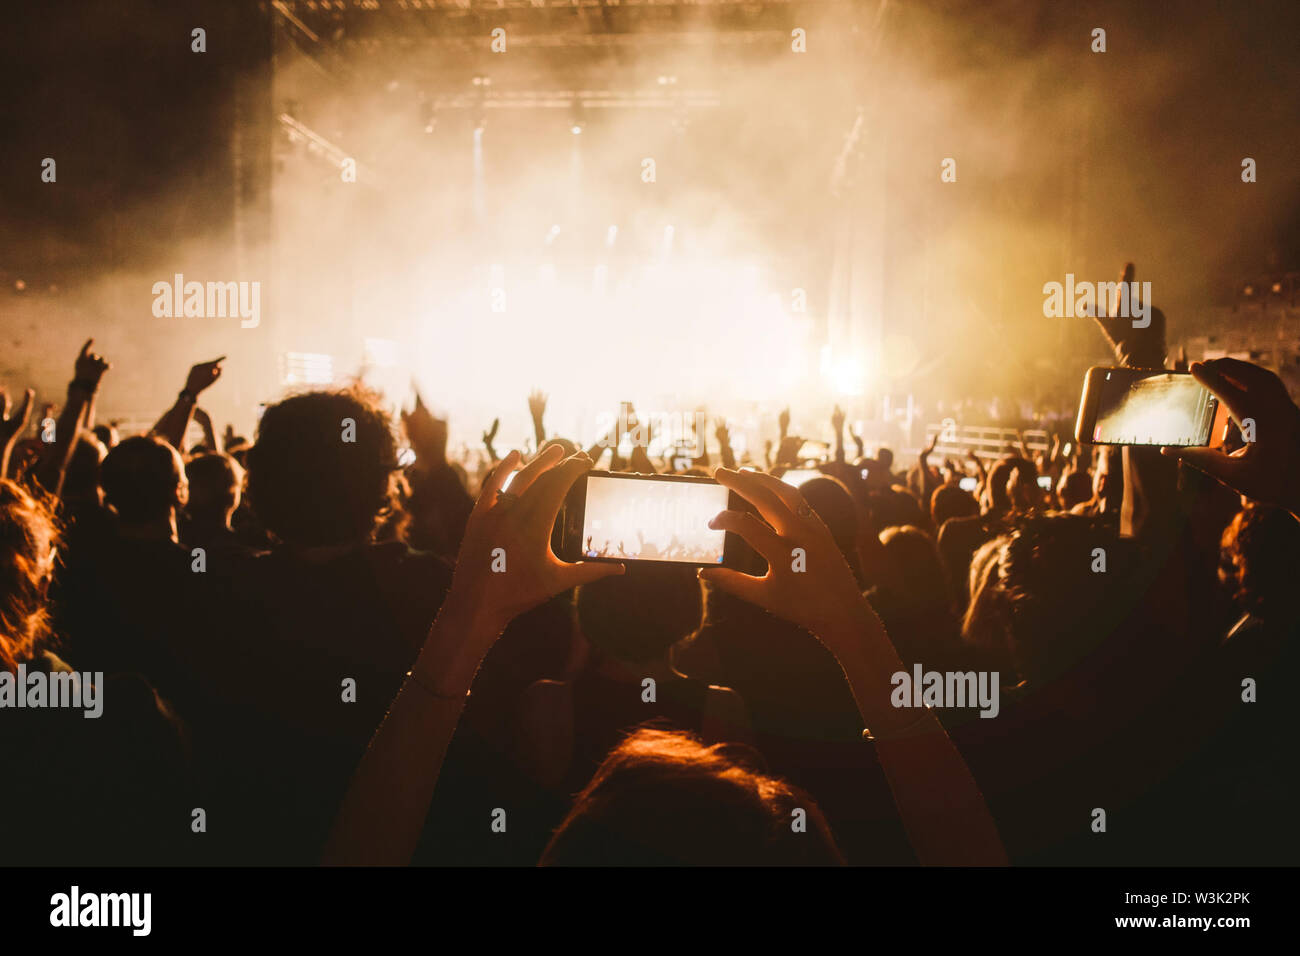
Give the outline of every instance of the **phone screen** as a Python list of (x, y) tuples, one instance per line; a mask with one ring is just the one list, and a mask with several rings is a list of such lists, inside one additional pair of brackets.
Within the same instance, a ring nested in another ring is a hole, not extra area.
[(728, 490), (715, 482), (670, 481), (592, 474), (587, 477), (581, 551), (586, 558), (668, 561), (692, 564), (722, 564), (726, 532), (708, 528), (708, 522), (728, 506)]
[(1038, 485), (1041, 490), (1050, 491), (1052, 490), (1052, 478), (1049, 476), (1038, 476), (1037, 481)]
[(1132, 445), (1202, 446), (1208, 443), (1217, 403), (1213, 396), (1190, 375), (1159, 372), (1134, 378), (1132, 373), (1119, 369), (1105, 370), (1099, 391), (1096, 414), (1091, 439), (1094, 443)]
[(796, 456), (799, 461), (816, 461), (828, 459), (830, 446), (827, 442), (812, 440), (805, 440), (801, 445)]
[(961, 490), (972, 493), (977, 489), (977, 478), (970, 476), (960, 478), (959, 485)]

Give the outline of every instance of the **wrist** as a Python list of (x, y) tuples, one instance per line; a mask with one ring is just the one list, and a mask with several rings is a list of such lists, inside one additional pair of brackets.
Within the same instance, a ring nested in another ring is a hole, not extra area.
[(893, 649), (885, 635), (883, 626), (864, 596), (856, 595), (854, 601), (845, 604), (842, 611), (814, 624), (809, 628), (832, 652), (846, 668), (851, 662), (870, 667), (873, 658), (879, 658), (879, 649), (873, 638), (877, 634), (881, 636), (893, 655)]
[(450, 596), (439, 613), (428, 638), (412, 669), (424, 685), (435, 690), (438, 696), (453, 697), (467, 694), (479, 666), (503, 628), (498, 628), (482, 615), (459, 603)]

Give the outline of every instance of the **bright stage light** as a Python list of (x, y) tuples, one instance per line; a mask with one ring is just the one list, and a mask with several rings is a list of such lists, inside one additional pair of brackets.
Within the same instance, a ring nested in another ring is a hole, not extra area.
[[(467, 441), (476, 442), (483, 423), (502, 413), (498, 387), (542, 387), (552, 394), (546, 417), (556, 432), (583, 442), (596, 440), (596, 416), (617, 409), (620, 401), (634, 401), (639, 411), (684, 413), (704, 406), (719, 413), (739, 402), (792, 402), (808, 384), (808, 317), (790, 314), (751, 263), (697, 255), (688, 259), (663, 258), (642, 267), (616, 269), (595, 261), (574, 269), (548, 264), (536, 269), (508, 268), (466, 282), (459, 297), (429, 296), (424, 312), (423, 339), (410, 352), (423, 364), (414, 370), (427, 394), (456, 395), (461, 403), (453, 429), (464, 427)], [(530, 434), (525, 408), (517, 413), (518, 422), (503, 416), (502, 433)], [(499, 287), (509, 309), (487, 314), (491, 287), (483, 287), (484, 279)]]
[(821, 359), (821, 372), (823, 377), (837, 395), (849, 397), (862, 395), (865, 390), (865, 372), (860, 361), (852, 356), (842, 356), (834, 354), (830, 346), (826, 345), (822, 348)]

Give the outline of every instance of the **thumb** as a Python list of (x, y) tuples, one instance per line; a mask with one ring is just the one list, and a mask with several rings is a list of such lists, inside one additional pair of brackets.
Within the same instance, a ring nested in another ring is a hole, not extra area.
[(1217, 449), (1198, 447), (1161, 447), (1161, 453), (1166, 456), (1175, 458), (1209, 475), (1229, 484), (1247, 467), (1244, 458), (1238, 455), (1226, 455)]
[(578, 587), (609, 576), (623, 575), (626, 569), (622, 563), (595, 562), (584, 562), (566, 565), (562, 578), (566, 588)]
[(765, 607), (765, 602), (760, 595), (762, 579), (729, 568), (707, 567), (700, 570), (698, 576), (700, 580), (710, 584), (718, 589), (750, 603)]

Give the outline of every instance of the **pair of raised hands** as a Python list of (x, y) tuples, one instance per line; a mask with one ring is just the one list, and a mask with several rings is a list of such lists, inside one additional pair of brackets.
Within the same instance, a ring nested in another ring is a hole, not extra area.
[[(549, 539), (557, 515), (572, 484), (593, 465), (584, 453), (564, 458), (560, 448), (552, 446), (534, 458), (514, 475), (507, 498), (497, 497), (505, 477), (519, 466), (519, 453), (512, 450), (488, 476), (470, 516), (447, 603), (468, 610), (492, 629), (502, 629), (516, 616), (569, 589), (624, 571), (623, 564), (595, 562), (567, 563), (554, 554)], [(761, 518), (736, 510), (723, 511), (710, 522), (710, 527), (737, 534), (766, 559), (769, 569), (762, 578), (719, 566), (702, 569), (700, 577), (721, 589), (811, 631), (830, 645), (836, 635), (846, 632), (867, 608), (853, 574), (824, 523), (811, 511), (798, 490), (764, 473), (717, 469), (717, 481), (753, 504)], [(495, 549), (505, 550), (508, 573), (495, 573), (490, 569)], [(803, 560), (796, 565), (794, 549), (803, 549)]]

